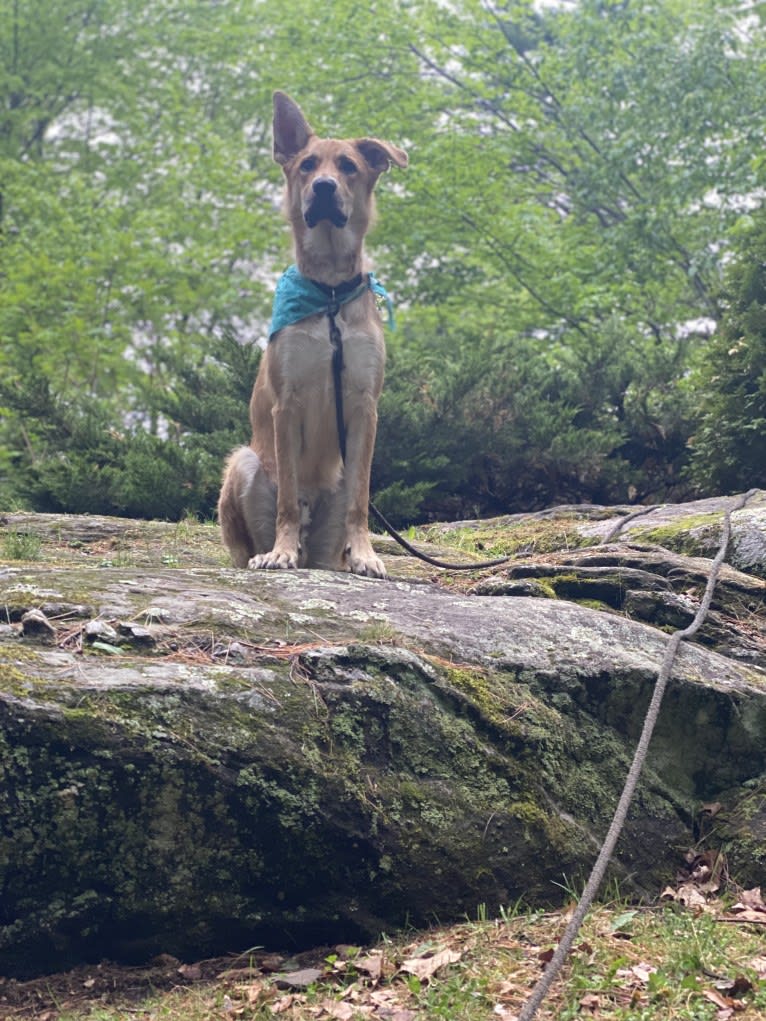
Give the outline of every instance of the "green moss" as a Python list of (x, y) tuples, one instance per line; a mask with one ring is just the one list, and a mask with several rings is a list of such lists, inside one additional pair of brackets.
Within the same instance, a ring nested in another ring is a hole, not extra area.
[(0, 686), (5, 690), (16, 694), (19, 688), (28, 688), (30, 683), (27, 673), (8, 663), (0, 662)]
[(450, 686), (469, 697), (463, 705), (467, 713), (475, 715), (477, 710), (482, 720), (505, 737), (518, 740), (523, 737), (524, 742), (558, 743), (557, 735), (561, 732), (561, 719), (558, 713), (532, 694), (528, 685), (503, 674), (496, 674), (476, 669), (449, 667), (445, 669), (445, 679)]
[(501, 519), (484, 521), (462, 528), (456, 528), (433, 525), (419, 530), (419, 538), (423, 541), (439, 543), (463, 551), (469, 551), (479, 556), (490, 557), (516, 554), (521, 552), (541, 554), (566, 549), (574, 549), (593, 545), (596, 539), (579, 534), (576, 526), (581, 523), (581, 518), (574, 514), (563, 513), (555, 517), (508, 523)]
[(29, 695), (42, 681), (36, 668), (39, 663), (39, 655), (35, 649), (15, 642), (12, 647), (7, 647), (0, 646), (0, 689), (10, 694), (22, 697)]
[(511, 815), (525, 822), (546, 825), (548, 821), (548, 815), (535, 802), (529, 801), (513, 801), (508, 805), (508, 810)]
[(711, 544), (719, 540), (723, 517), (721, 513), (709, 513), (681, 517), (676, 520), (654, 528), (638, 529), (632, 533), (634, 540), (641, 542), (647, 542), (665, 547), (688, 556), (707, 555), (711, 548)]
[(579, 605), (583, 607), (599, 611), (613, 612), (613, 607), (602, 601), (595, 599), (576, 599), (575, 602)]

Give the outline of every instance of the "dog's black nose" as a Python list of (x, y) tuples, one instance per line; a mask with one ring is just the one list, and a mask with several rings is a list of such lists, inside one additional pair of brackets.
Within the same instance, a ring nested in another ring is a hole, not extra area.
[(314, 193), (318, 196), (330, 197), (337, 189), (337, 182), (334, 178), (327, 176), (322, 176), (316, 178), (313, 182), (312, 186)]

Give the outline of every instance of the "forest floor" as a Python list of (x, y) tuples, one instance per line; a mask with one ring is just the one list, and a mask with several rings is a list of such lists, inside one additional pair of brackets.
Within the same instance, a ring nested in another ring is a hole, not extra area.
[[(316, 949), (291, 958), (254, 948), (237, 956), (185, 963), (164, 955), (144, 967), (123, 967), (106, 962), (28, 981), (0, 980), (0, 1018), (7, 1021), (262, 1021), (276, 1017), (291, 1021), (448, 1021), (513, 1021), (549, 959), (568, 919), (568, 912), (508, 912), (491, 921), (480, 906), (476, 921), (383, 939), (374, 948), (341, 947)], [(651, 907), (618, 903), (596, 907), (589, 916), (562, 975), (537, 1015), (540, 1019), (598, 1018), (625, 1021), (722, 1021), (733, 1018), (749, 1021), (766, 1016), (766, 911), (758, 891), (732, 892), (727, 901), (706, 899), (700, 888), (688, 885), (667, 891), (664, 902)]]

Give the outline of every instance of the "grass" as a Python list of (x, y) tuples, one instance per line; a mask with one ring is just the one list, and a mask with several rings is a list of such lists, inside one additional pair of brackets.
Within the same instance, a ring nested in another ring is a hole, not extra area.
[(2, 549), (4, 558), (10, 560), (30, 561), (39, 559), (42, 545), (40, 535), (12, 530), (4, 534)]
[[(420, 934), (418, 939), (385, 939), (373, 949), (340, 948), (318, 960), (323, 976), (307, 989), (281, 988), (276, 975), (260, 971), (253, 960), (221, 962), (218, 978), (185, 985), (181, 968), (177, 988), (120, 1003), (119, 992), (84, 1000), (81, 990), (76, 1006), (61, 993), (45, 1012), (37, 1000), (35, 1013), (10, 1012), (9, 1019), (46, 1017), (46, 1021), (120, 1021), (137, 1017), (147, 1021), (271, 1021), (275, 1016), (290, 1021), (384, 1021), (514, 1021), (567, 923), (566, 913), (520, 912), (515, 907), (493, 920), (480, 907), (477, 920)], [(725, 923), (711, 908), (699, 914), (675, 905), (633, 909), (624, 905), (596, 908), (589, 916), (567, 966), (537, 1016), (540, 1021), (572, 1021), (590, 1016), (613, 1021), (722, 1021), (730, 1017), (751, 1021), (766, 1016), (766, 934), (762, 925)], [(79, 988), (90, 980), (78, 977)], [(120, 985), (111, 979), (111, 990)]]

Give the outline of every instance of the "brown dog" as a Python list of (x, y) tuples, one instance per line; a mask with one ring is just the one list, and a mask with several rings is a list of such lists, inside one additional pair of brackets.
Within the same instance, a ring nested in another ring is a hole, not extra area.
[(379, 175), (393, 164), (407, 166), (407, 153), (389, 143), (370, 138), (343, 140), (317, 138), (298, 107), (284, 92), (274, 93), (274, 158), (283, 168), (286, 180), (285, 210), (293, 232), (299, 284), (307, 282), (310, 291), (344, 296), (333, 317), (342, 338), (343, 361), (342, 384), (343, 412), (347, 445), (345, 460), (341, 456), (332, 368), (331, 320), (324, 308), (280, 327), (276, 305), (270, 341), (262, 359), (250, 402), (251, 446), (236, 449), (227, 461), (218, 508), (224, 541), (236, 566), (268, 569), (319, 567), (384, 578), (385, 568), (371, 547), (367, 528), (370, 474), (377, 422), (377, 404), (383, 381), (385, 351), (381, 322), (372, 288), (373, 278), (364, 274), (363, 241), (374, 212), (373, 190)]

